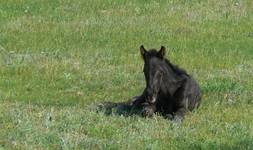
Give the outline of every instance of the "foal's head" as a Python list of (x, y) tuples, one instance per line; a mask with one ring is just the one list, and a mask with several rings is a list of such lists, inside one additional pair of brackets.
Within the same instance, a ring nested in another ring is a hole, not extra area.
[(162, 46), (160, 50), (158, 52), (156, 49), (146, 50), (143, 45), (140, 48), (140, 50), (142, 57), (144, 61), (144, 67), (143, 71), (145, 76), (146, 82), (146, 88), (147, 96), (146, 100), (147, 102), (152, 104), (156, 102), (158, 94), (160, 90), (161, 85), (164, 74), (164, 68), (166, 65), (164, 64), (166, 64), (164, 60), (165, 52), (165, 47)]

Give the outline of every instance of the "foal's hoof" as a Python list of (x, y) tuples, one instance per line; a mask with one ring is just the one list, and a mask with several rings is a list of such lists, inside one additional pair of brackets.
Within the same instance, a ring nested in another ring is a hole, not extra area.
[(173, 119), (173, 122), (177, 124), (182, 124), (184, 118), (181, 116), (176, 115)]
[(152, 107), (148, 106), (144, 108), (142, 112), (142, 115), (145, 117), (152, 117), (154, 114), (154, 109), (153, 111)]

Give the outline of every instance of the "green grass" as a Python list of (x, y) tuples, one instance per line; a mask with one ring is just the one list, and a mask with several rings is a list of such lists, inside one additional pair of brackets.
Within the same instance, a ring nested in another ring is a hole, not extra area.
[[(97, 0), (36, 0), (1, 0), (0, 5), (0, 149), (165, 149), (253, 149), (253, 79), (253, 2), (249, 0), (191, 0), (173, 0), (169, 1), (161, 0), (154, 1), (148, 0), (111, 0), (107, 1)], [(96, 111), (95, 106), (104, 101), (122, 102), (141, 93), (145, 86), (142, 70), (143, 63), (139, 54), (139, 47), (142, 43), (148, 48), (158, 48), (162, 45), (167, 47), (167, 57), (173, 62), (184, 68), (199, 81), (203, 94), (203, 101), (199, 109), (187, 115), (182, 125), (178, 125), (159, 116), (147, 119), (139, 116), (124, 117), (116, 114), (108, 115)]]

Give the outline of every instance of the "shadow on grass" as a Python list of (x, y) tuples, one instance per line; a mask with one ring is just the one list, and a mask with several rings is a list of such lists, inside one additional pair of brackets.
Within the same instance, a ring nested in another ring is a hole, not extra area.
[[(108, 102), (104, 102), (95, 106), (96, 108), (96, 112), (101, 112), (105, 114), (106, 115), (116, 115), (128, 117), (131, 116), (135, 116), (146, 117), (143, 115), (144, 107), (145, 106), (137, 107), (138, 108), (131, 106), (128, 102), (122, 103)], [(173, 116), (169, 114), (164, 114), (156, 113), (154, 114), (159, 115), (163, 117), (164, 117), (164, 119), (172, 120), (176, 123), (179, 124), (177, 123), (181, 124), (181, 120), (177, 120), (173, 118)], [(151, 117), (153, 116), (148, 116)]]
[(135, 115), (142, 116), (142, 108), (137, 108), (133, 109), (132, 106), (126, 103), (107, 102), (102, 102), (104, 103), (101, 103), (97, 105), (96, 106), (96, 110), (97, 112), (101, 112), (105, 114), (106, 115), (117, 115), (124, 116), (126, 117)]

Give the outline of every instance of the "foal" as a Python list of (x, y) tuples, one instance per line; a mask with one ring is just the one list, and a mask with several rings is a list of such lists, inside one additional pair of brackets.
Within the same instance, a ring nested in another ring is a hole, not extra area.
[(174, 119), (179, 121), (183, 120), (184, 116), (187, 111), (191, 111), (199, 106), (201, 99), (201, 94), (199, 86), (197, 82), (188, 74), (183, 70), (172, 64), (169, 60), (165, 58), (166, 49), (162, 46), (159, 51), (152, 49), (147, 51), (142, 45), (139, 50), (144, 61), (144, 67), (143, 71), (145, 76), (146, 83), (146, 87), (141, 95), (135, 97), (131, 99), (129, 104), (132, 109), (139, 108), (143, 108), (143, 115), (148, 117), (153, 115), (156, 112), (158, 112), (170, 119), (174, 118)]

